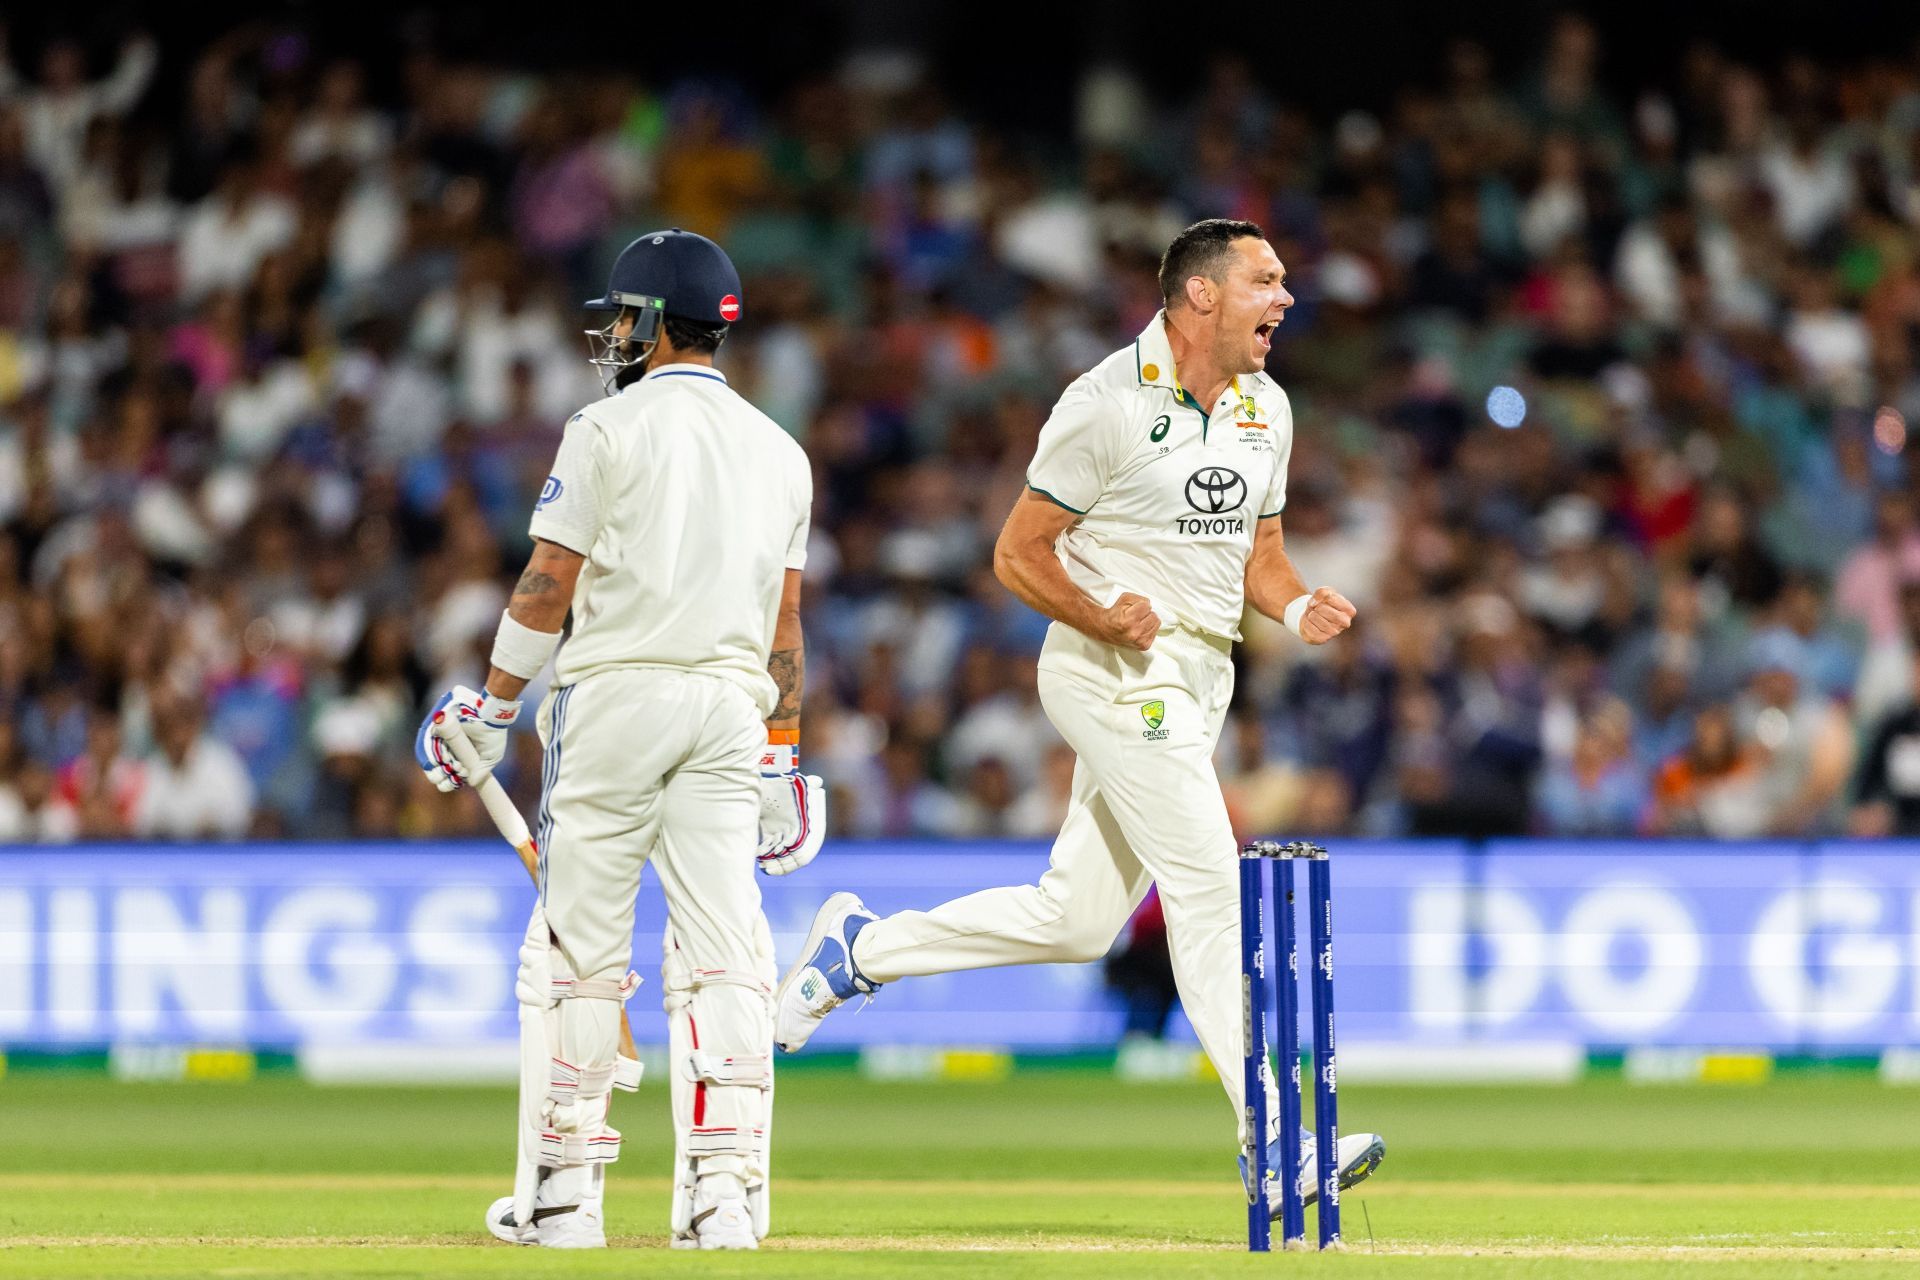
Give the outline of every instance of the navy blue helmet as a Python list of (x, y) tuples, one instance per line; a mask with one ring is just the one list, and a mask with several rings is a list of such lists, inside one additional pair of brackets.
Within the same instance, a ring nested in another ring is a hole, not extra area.
[(742, 314), (741, 283), (735, 267), (718, 244), (696, 233), (673, 228), (645, 234), (631, 242), (613, 263), (606, 294), (583, 304), (590, 309), (620, 312), (631, 307), (636, 315), (631, 333), (617, 336), (611, 332), (619, 316), (604, 329), (586, 331), (593, 344), (590, 363), (611, 370), (610, 382), (626, 370), (643, 363), (658, 338), (667, 315), (722, 332)]

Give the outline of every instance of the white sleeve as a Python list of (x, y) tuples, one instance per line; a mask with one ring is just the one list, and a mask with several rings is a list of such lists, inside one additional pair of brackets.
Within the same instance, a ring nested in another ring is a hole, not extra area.
[(1293, 432), (1293, 422), (1289, 400), (1282, 391), (1279, 411), (1275, 415), (1272, 428), (1275, 438), (1275, 453), (1272, 476), (1259, 511), (1260, 518), (1278, 516), (1284, 509)]
[(554, 465), (536, 502), (529, 528), (530, 536), (566, 547), (583, 556), (589, 554), (603, 524), (603, 448), (599, 425), (583, 413), (577, 414), (567, 423)]
[(813, 490), (811, 470), (803, 453), (798, 464), (798, 493), (799, 499), (797, 517), (789, 537), (785, 563), (785, 567), (790, 570), (803, 570), (806, 564)]
[(1078, 515), (1090, 510), (1107, 489), (1118, 462), (1117, 440), (1119, 411), (1087, 376), (1068, 386), (1041, 430), (1036, 451), (1026, 477), (1028, 487)]

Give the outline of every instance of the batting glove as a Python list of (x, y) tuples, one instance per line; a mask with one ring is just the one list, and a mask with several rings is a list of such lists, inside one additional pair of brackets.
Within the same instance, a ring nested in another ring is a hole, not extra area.
[(416, 733), (415, 760), (438, 789), (447, 793), (476, 784), (499, 764), (505, 753), (508, 728), (516, 721), (523, 703), (505, 700), (458, 685), (436, 702)]
[(823, 780), (819, 776), (800, 773), (798, 768), (797, 731), (772, 731), (760, 764), (761, 815), (757, 865), (767, 875), (785, 875), (806, 865), (818, 854), (825, 836), (826, 810)]

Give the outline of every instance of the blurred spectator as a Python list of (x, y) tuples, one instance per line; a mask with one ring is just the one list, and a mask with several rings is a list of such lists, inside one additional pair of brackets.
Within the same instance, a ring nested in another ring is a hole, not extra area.
[(86, 752), (65, 765), (58, 773), (51, 803), (72, 813), (77, 836), (89, 839), (117, 839), (130, 835), (136, 812), (141, 804), (146, 783), (141, 765), (124, 754), (120, 719), (112, 710), (97, 708), (88, 717)]
[(216, 290), (242, 290), (253, 278), (255, 269), (270, 254), (288, 246), (298, 225), (297, 209), (284, 196), (263, 188), (258, 158), (244, 152), (227, 160), (215, 189), (195, 206), (183, 223), (179, 247), (179, 275), (182, 300), (191, 304)]
[(1703, 602), (1709, 618), (1723, 617), (1729, 608), (1750, 610), (1771, 604), (1783, 580), (1780, 564), (1754, 537), (1749, 516), (1736, 494), (1723, 490), (1709, 493), (1701, 504), (1692, 533), (1688, 568), (1706, 592)]
[(925, 754), (920, 744), (899, 735), (889, 739), (879, 753), (881, 773), (879, 792), (862, 825), (854, 827), (856, 834), (899, 838), (953, 834), (963, 820), (954, 797), (947, 789), (926, 776)]
[(1916, 524), (1912, 497), (1901, 491), (1883, 493), (1876, 504), (1871, 541), (1861, 547), (1845, 562), (1835, 586), (1834, 604), (1863, 623), (1870, 638), (1878, 643), (1898, 634), (1901, 624), (1899, 597), (1900, 584), (1920, 578), (1920, 528)]
[(1671, 572), (1660, 578), (1650, 623), (1634, 629), (1613, 653), (1610, 663), (1610, 685), (1614, 692), (1631, 703), (1647, 697), (1661, 670), (1679, 673), (1692, 696), (1706, 701), (1730, 697), (1744, 678), (1743, 635), (1737, 624), (1723, 614), (1718, 621), (1710, 620), (1705, 612), (1701, 583), (1684, 572)]
[(1005, 761), (997, 756), (988, 755), (976, 759), (961, 775), (962, 786), (943, 834), (977, 838), (1002, 838), (1014, 834), (1012, 819), (1018, 794)]
[(1027, 788), (1040, 778), (1043, 757), (1060, 738), (1039, 704), (1033, 661), (976, 649), (967, 653), (958, 691), (963, 709), (953, 724), (944, 748), (947, 767), (962, 772), (987, 759), (997, 760), (1015, 790)]
[(132, 825), (140, 836), (167, 839), (237, 838), (247, 832), (252, 822), (255, 788), (238, 753), (203, 730), (201, 708), (192, 700), (180, 698), (155, 706), (154, 717), (158, 754), (147, 766), (147, 775)]
[(1007, 834), (1017, 837), (1050, 839), (1057, 834), (1065, 818), (1070, 801), (1076, 761), (1071, 749), (1061, 742), (1057, 742), (1046, 752), (1040, 777), (1021, 794), (1008, 815)]
[(57, 843), (73, 840), (79, 836), (79, 815), (72, 806), (60, 803), (55, 794), (56, 781), (52, 771), (22, 751), (14, 724), (0, 718), (0, 841), (31, 843)]
[(1810, 574), (1798, 572), (1787, 575), (1773, 612), (1778, 625), (1798, 639), (1804, 648), (1804, 678), (1823, 696), (1844, 701), (1852, 697), (1859, 671), (1861, 648), (1861, 628), (1850, 619), (1835, 619), (1827, 609), (1828, 593), (1824, 584)]
[(342, 60), (325, 67), (318, 81), (313, 105), (303, 115), (290, 140), (292, 158), (303, 167), (333, 161), (351, 167), (365, 166), (384, 158), (390, 143), (390, 131), (384, 118), (364, 102), (364, 70), (357, 62)]
[[(1261, 220), (1300, 288), (1268, 364), (1297, 413), (1285, 534), (1302, 571), (1359, 601), (1365, 630), (1311, 653), (1265, 619), (1249, 619), (1217, 766), (1239, 816), (1309, 831), (1822, 833), (1836, 828), (1850, 745), (1912, 702), (1920, 563), (1908, 429), (1920, 416), (1920, 63), (1909, 49), (1775, 65), (1703, 43), (1675, 86), (1603, 77), (1623, 24), (1566, 14), (1511, 68), (1471, 39), (1442, 47), (1439, 89), (1408, 94), (1390, 111), (1318, 116), (1269, 96), (1270, 68), (1222, 55), (1190, 89), (1150, 106), (1143, 67), (1104, 63), (1081, 78), (1073, 133), (947, 94), (912, 58), (864, 58), (795, 79), (637, 81), (575, 65), (484, 66), (420, 28), (387, 79), (374, 59), (281, 55), (325, 43), (285, 15), (188, 44), (136, 36), (94, 51), (61, 37), (0, 50), (0, 716), (0, 838), (249, 830), (344, 836), (464, 832), (482, 819), (421, 785), (407, 742), (427, 688), (478, 674), (563, 423), (600, 390), (583, 361), (576, 304), (637, 229), (676, 222), (722, 238), (743, 269), (745, 317), (721, 355), (730, 377), (808, 446), (818, 484), (808, 588), (810, 757), (830, 781), (837, 832), (1051, 835), (1070, 797), (1074, 764), (1039, 712), (1032, 666), (1047, 622), (1006, 593), (986, 563), (1051, 404), (1066, 382), (1133, 338), (1158, 307), (1154, 260), (1174, 229), (1204, 215)], [(1875, 828), (1899, 770), (1868, 755), (1855, 825)], [(526, 801), (540, 752), (520, 734), (502, 777)], [(247, 803), (194, 808), (234, 769)]]
[(1655, 781), (1653, 830), (1666, 835), (1703, 835), (1721, 838), (1753, 837), (1766, 833), (1763, 754), (1739, 738), (1732, 710), (1722, 703), (1704, 707), (1695, 717), (1691, 739), (1684, 751), (1661, 766)]
[(1752, 643), (1748, 686), (1735, 703), (1735, 719), (1743, 737), (1757, 744), (1764, 759), (1762, 809), (1769, 834), (1802, 835), (1823, 833), (1833, 824), (1835, 804), (1850, 774), (1854, 751), (1853, 731), (1839, 705), (1819, 692), (1806, 677), (1810, 664), (1805, 644), (1790, 631), (1780, 628), (1759, 634)]
[(1295, 822), (1304, 797), (1302, 772), (1290, 762), (1275, 758), (1270, 750), (1268, 726), (1256, 715), (1244, 713), (1229, 717), (1215, 751), (1216, 770), (1220, 774), (1230, 820), (1237, 831), (1249, 833), (1284, 829)]
[(1767, 148), (1761, 159), (1761, 176), (1775, 208), (1781, 232), (1796, 246), (1809, 247), (1836, 224), (1854, 197), (1852, 178), (1846, 158), (1839, 148), (1826, 145), (1819, 120), (1802, 109), (1790, 122), (1784, 138)]
[(1920, 649), (1915, 640), (1920, 638), (1920, 578), (1902, 581), (1899, 596), (1900, 627), (1891, 634), (1874, 639), (1868, 646), (1860, 664), (1858, 681), (1853, 692), (1854, 711), (1859, 724), (1869, 727), (1878, 725), (1884, 717), (1920, 693), (1913, 679), (1913, 658)]
[(48, 44), (41, 55), (39, 83), (21, 81), (15, 71), (4, 28), (0, 28), (0, 99), (18, 98), (24, 114), (29, 154), (37, 168), (57, 188), (63, 188), (78, 175), (84, 141), (89, 127), (97, 118), (124, 113), (140, 99), (158, 66), (158, 47), (150, 37), (134, 36), (123, 42), (117, 62), (106, 78), (89, 83), (83, 48), (72, 40), (60, 39)]
[[(1915, 695), (1878, 722), (1863, 754), (1853, 796), (1854, 807), (1850, 824), (1851, 834), (1876, 837), (1894, 835), (1910, 838), (1920, 835), (1920, 695)], [(1910, 660), (1914, 662), (1912, 689), (1920, 690), (1920, 656)]]
[(1586, 210), (1583, 155), (1578, 139), (1569, 134), (1555, 132), (1545, 137), (1540, 146), (1536, 184), (1521, 210), (1519, 220), (1520, 240), (1528, 255), (1536, 260), (1548, 257), (1566, 241), (1585, 234)]
[(1358, 620), (1341, 645), (1329, 647), (1326, 661), (1295, 668), (1281, 699), (1287, 714), (1285, 735), (1304, 764), (1335, 771), (1349, 797), (1367, 798), (1387, 761), (1393, 732), (1394, 675), (1381, 656), (1371, 650), (1365, 623)]
[(1555, 631), (1569, 635), (1582, 633), (1601, 611), (1606, 588), (1595, 546), (1600, 529), (1600, 512), (1592, 501), (1570, 494), (1554, 500), (1540, 519), (1538, 538), (1546, 553), (1543, 563), (1529, 567), (1521, 583), (1521, 600), (1530, 613)]
[(1510, 602), (1489, 593), (1469, 597), (1459, 605), (1460, 636), (1449, 677), (1436, 688), (1410, 689), (1403, 694), (1401, 720), (1412, 750), (1406, 763), (1416, 771), (1401, 782), (1408, 791), (1408, 829), (1417, 834), (1459, 833), (1480, 836), (1522, 833), (1528, 825), (1533, 774), (1539, 762), (1542, 694), (1538, 671), (1525, 652), (1519, 619)]
[(935, 577), (940, 567), (940, 549), (932, 534), (907, 529), (889, 538), (882, 551), (882, 565), (894, 590), (864, 608), (861, 629), (868, 645), (883, 645), (898, 654), (903, 690), (911, 697), (945, 687), (956, 664), (963, 635), (963, 619), (960, 609), (938, 591)]
[(1635, 832), (1646, 819), (1649, 797), (1647, 781), (1632, 752), (1632, 716), (1625, 704), (1610, 698), (1594, 709), (1582, 724), (1572, 755), (1546, 769), (1537, 803), (1544, 832), (1562, 836), (1592, 836)]

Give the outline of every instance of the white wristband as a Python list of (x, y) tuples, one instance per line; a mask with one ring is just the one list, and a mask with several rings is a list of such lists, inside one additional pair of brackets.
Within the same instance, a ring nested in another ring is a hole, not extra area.
[(490, 659), (493, 666), (516, 677), (531, 680), (541, 671), (559, 644), (562, 633), (547, 633), (536, 631), (519, 623), (504, 611)]
[(1302, 636), (1301, 627), (1303, 618), (1312, 602), (1311, 593), (1300, 595), (1288, 604), (1283, 612), (1282, 623), (1297, 636)]

